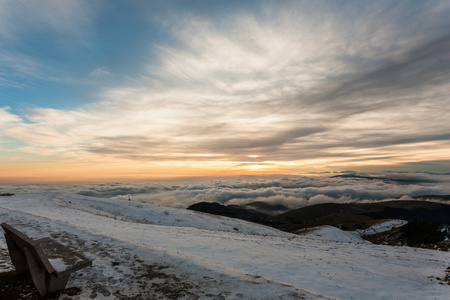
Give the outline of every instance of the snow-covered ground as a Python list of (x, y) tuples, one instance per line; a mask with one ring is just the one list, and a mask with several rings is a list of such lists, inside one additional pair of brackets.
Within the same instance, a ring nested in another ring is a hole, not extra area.
[(307, 236), (308, 238), (324, 240), (325, 241), (333, 241), (361, 243), (370, 243), (362, 238), (358, 232), (344, 231), (332, 226), (325, 225), (323, 226), (314, 227), (310, 228), (302, 229), (296, 232), (297, 234)]
[[(67, 285), (81, 287), (82, 293), (72, 299), (96, 298), (101, 299), (182, 299), (400, 299), (448, 299), (450, 288), (437, 279), (445, 277), (445, 269), (450, 266), (450, 253), (405, 247), (394, 247), (347, 241), (337, 229), (321, 229), (328, 234), (326, 238), (293, 235), (248, 222), (184, 210), (126, 201), (93, 198), (76, 195), (48, 194), (26, 194), (0, 198), (0, 221), (9, 223), (35, 238), (50, 236), (62, 243), (74, 248), (93, 260), (93, 266), (77, 272)], [(3, 235), (0, 239), (0, 248), (7, 249)], [(10, 262), (0, 262), (1, 269), (7, 269)], [(330, 235), (337, 237), (330, 241)]]

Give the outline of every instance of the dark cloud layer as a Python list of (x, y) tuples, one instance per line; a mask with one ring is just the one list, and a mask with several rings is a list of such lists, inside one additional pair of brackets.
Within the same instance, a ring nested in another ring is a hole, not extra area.
[[(377, 106), (392, 105), (400, 105), (392, 101), (392, 96), (397, 96), (405, 91), (428, 89), (435, 85), (439, 85), (443, 82), (447, 82), (450, 71), (450, 31), (446, 34), (432, 41), (426, 43), (409, 51), (403, 55), (399, 61), (389, 61), (383, 64), (378, 68), (367, 73), (361, 72), (355, 75), (354, 78), (343, 83), (337, 88), (321, 96), (317, 99), (313, 99), (311, 104), (326, 102), (327, 106), (330, 110), (339, 110), (348, 113), (358, 112), (362, 110), (368, 110), (377, 109)], [(379, 95), (389, 95), (389, 97), (383, 98), (375, 102), (360, 100)], [(333, 101), (334, 105), (329, 102)]]

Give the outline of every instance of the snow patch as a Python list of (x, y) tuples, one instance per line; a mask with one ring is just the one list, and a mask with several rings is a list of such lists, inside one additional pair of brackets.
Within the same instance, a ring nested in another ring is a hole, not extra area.
[(306, 236), (310, 238), (323, 240), (326, 241), (347, 242), (360, 243), (371, 243), (361, 238), (362, 237), (358, 233), (349, 231), (344, 231), (338, 228), (332, 226), (324, 225), (326, 226), (321, 226), (310, 228), (300, 230), (295, 233)]
[(395, 220), (390, 220), (380, 223), (374, 225), (364, 230), (356, 230), (356, 232), (362, 236), (367, 235), (371, 235), (379, 233), (388, 231), (394, 228), (400, 227), (408, 223), (407, 221), (403, 220), (393, 219)]
[(49, 259), (49, 261), (53, 268), (58, 272), (62, 272), (66, 270), (68, 266), (64, 263), (64, 261), (58, 258), (54, 258), (56, 259)]

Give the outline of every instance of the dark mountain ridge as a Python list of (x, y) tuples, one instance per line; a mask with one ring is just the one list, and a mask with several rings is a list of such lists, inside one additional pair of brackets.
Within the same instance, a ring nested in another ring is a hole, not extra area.
[[(343, 204), (327, 203), (309, 206), (291, 211), (277, 216), (278, 218), (303, 227), (308, 227), (324, 225), (332, 225), (344, 229), (357, 229), (365, 227), (364, 221), (383, 219), (400, 219), (408, 221), (420, 220), (429, 221), (435, 221), (450, 224), (450, 205), (446, 204), (427, 201), (413, 200), (396, 200), (390, 201), (371, 203), (349, 203)], [(342, 228), (344, 226), (350, 228)]]
[(222, 205), (218, 203), (214, 202), (199, 202), (188, 207), (187, 209), (216, 215), (220, 215), (224, 216), (248, 220), (255, 221), (261, 218), (266, 218), (268, 215), (253, 209), (242, 206), (236, 205)]
[[(446, 203), (440, 203), (418, 200), (394, 200), (390, 201), (367, 203), (326, 203), (308, 206), (274, 215), (278, 209), (286, 210), (286, 207), (268, 204), (261, 202), (256, 202), (241, 206), (237, 205), (222, 205), (218, 203), (211, 203), (203, 202), (192, 205), (188, 209), (219, 215), (238, 218), (276, 228), (284, 231), (295, 232), (300, 229), (325, 225), (330, 225), (345, 230), (365, 229), (385, 219), (400, 219), (408, 221), (409, 225), (403, 228), (395, 228), (390, 231), (366, 237), (373, 242), (382, 244), (399, 245), (406, 244), (412, 246), (449, 249), (448, 241), (444, 241), (446, 236), (450, 236), (450, 232), (444, 235), (436, 228), (450, 228), (450, 205)], [(450, 196), (438, 196), (429, 195), (420, 197), (427, 199), (439, 199), (446, 200)]]
[(192, 205), (187, 209), (225, 216), (239, 218), (274, 227), (286, 231), (292, 232), (299, 229), (324, 225), (331, 225), (346, 230), (362, 229), (367, 228), (373, 224), (375, 220), (384, 219), (400, 219), (408, 221), (420, 220), (427, 221), (433, 221), (450, 224), (450, 205), (446, 204), (427, 201), (415, 200), (395, 200), (389, 201), (370, 203), (346, 203), (342, 204), (334, 203), (326, 203), (313, 205), (285, 212), (277, 215), (273, 215), (273, 211), (286, 209), (285, 207), (277, 205), (263, 204), (256, 202), (241, 206), (237, 205), (222, 205), (218, 203), (211, 203), (203, 202)]

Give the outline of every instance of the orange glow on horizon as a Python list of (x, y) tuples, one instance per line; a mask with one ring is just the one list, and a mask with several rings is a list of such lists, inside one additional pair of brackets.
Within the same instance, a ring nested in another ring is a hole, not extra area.
[[(378, 148), (378, 153), (363, 149), (354, 150), (350, 149), (340, 149), (340, 153), (360, 152), (358, 157), (328, 157), (291, 161), (238, 161), (216, 160), (157, 161), (153, 162), (119, 159), (113, 157), (85, 156), (81, 155), (72, 157), (44, 156), (43, 155), (6, 152), (0, 153), (4, 159), (0, 163), (0, 183), (5, 184), (38, 183), (98, 182), (117, 181), (174, 180), (182, 178), (210, 178), (253, 175), (285, 175), (321, 173), (339, 171), (351, 169), (368, 170), (368, 171), (382, 168), (387, 169), (411, 162), (411, 158), (401, 153), (401, 149), (387, 148)], [(446, 158), (447, 150), (434, 143), (429, 142), (425, 144), (408, 145), (414, 152), (414, 162), (426, 162), (433, 159), (437, 160)]]
[(30, 183), (53, 183), (78, 182), (132, 181), (149, 180), (170, 180), (180, 178), (226, 177), (231, 176), (273, 174), (281, 174), (285, 172), (280, 168), (255, 164), (243, 165), (239, 163), (223, 162), (197, 162), (193, 163), (179, 162), (176, 163), (172, 162), (153, 164), (136, 162), (118, 163), (77, 163), (65, 161), (52, 162), (48, 161), (34, 162), (27, 162), (3, 165), (0, 177), (0, 182), (7, 184)]

